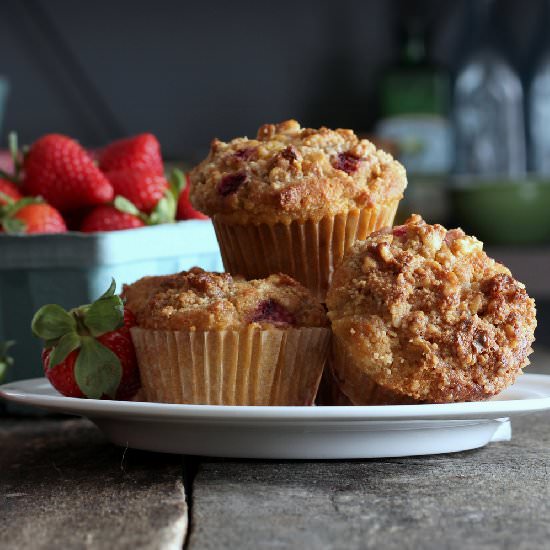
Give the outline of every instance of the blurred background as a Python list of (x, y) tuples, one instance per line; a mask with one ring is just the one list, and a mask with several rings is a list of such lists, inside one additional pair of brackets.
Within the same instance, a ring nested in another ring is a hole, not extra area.
[(0, 130), (3, 148), (8, 130), (17, 130), (21, 143), (29, 143), (46, 132), (62, 132), (78, 139), (86, 146), (95, 147), (122, 136), (148, 131), (158, 135), (166, 159), (192, 164), (205, 155), (212, 137), (254, 136), (259, 125), (294, 117), (307, 126), (351, 127), (402, 159), (408, 171), (410, 183), (400, 216), (419, 211), (428, 221), (461, 226), (485, 241), (489, 253), (506, 263), (536, 298), (540, 317), (536, 344), (550, 345), (550, 288), (547, 282), (550, 268), (550, 86), (550, 0), (357, 1), (347, 0), (332, 2), (280, 0), (272, 3), (245, 2), (111, 1), (77, 2), (66, 0), (3, 0), (0, 4)]

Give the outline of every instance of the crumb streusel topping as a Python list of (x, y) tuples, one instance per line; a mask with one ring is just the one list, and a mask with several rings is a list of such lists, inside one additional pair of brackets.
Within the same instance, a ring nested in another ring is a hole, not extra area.
[(130, 285), (125, 285), (122, 295), (129, 310), (135, 314), (138, 326), (149, 329), (205, 331), (212, 330), (238, 330), (253, 325), (263, 328), (320, 327), (328, 326), (328, 321), (323, 307), (309, 291), (289, 276), (282, 274), (274, 274), (265, 279), (247, 281), (239, 277), (233, 277), (226, 273), (211, 273), (196, 267), (186, 272), (164, 276), (145, 277)]
[(323, 127), (319, 129), (302, 128), (294, 119), (277, 124), (266, 124), (260, 128), (256, 139), (237, 138), (227, 143), (214, 139), (206, 159), (191, 172), (191, 200), (194, 207), (210, 216), (216, 216), (229, 223), (273, 223), (307, 219), (316, 219), (401, 198), (407, 183), (404, 168), (388, 154), (380, 150), (367, 140), (358, 138), (352, 130), (341, 129), (333, 130)]
[(448, 231), (440, 225), (429, 225), (415, 214), (403, 225), (375, 233), (352, 247), (335, 273), (327, 301), (334, 334), (352, 355), (355, 363), (378, 384), (420, 400), (443, 402), (485, 399), (498, 393), (513, 382), (523, 367), (527, 365), (536, 326), (535, 302), (528, 295), (523, 284), (515, 280), (508, 269), (487, 256), (483, 250), (481, 242), (458, 229)]

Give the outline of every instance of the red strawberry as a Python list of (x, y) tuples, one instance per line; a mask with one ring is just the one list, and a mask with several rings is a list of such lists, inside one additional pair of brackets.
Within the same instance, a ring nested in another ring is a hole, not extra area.
[(27, 234), (44, 233), (60, 233), (68, 231), (66, 225), (59, 211), (48, 204), (44, 203), (30, 204), (23, 207), (14, 214), (13, 218), (23, 223), (23, 232)]
[(12, 182), (5, 179), (0, 179), (0, 205), (3, 205), (7, 203), (6, 197), (15, 201), (16, 201), (22, 198), (22, 194), (20, 193), (19, 189), (16, 184)]
[(201, 219), (200, 220), (208, 219), (209, 217), (196, 210), (192, 206), (189, 199), (190, 187), (190, 181), (189, 174), (186, 174), (185, 177), (186, 185), (181, 191), (178, 199), (177, 214), (176, 216), (177, 220)]
[(145, 170), (156, 175), (160, 176), (164, 175), (164, 168), (159, 143), (155, 136), (149, 133), (145, 133), (136, 136), (116, 141), (107, 146), (99, 154), (99, 167), (105, 172), (124, 170)]
[(154, 171), (141, 169), (143, 170), (121, 170), (109, 172), (106, 174), (113, 188), (116, 195), (120, 195), (131, 201), (139, 210), (147, 213), (151, 212), (158, 202), (164, 195), (169, 186), (168, 182), (163, 175), (159, 175)]
[(68, 231), (62, 215), (54, 208), (38, 199), (30, 197), (20, 199), (18, 202), (8, 203), (0, 212), (0, 225), (3, 231), (7, 233), (23, 233), (27, 234), (50, 233), (62, 233)]
[[(99, 336), (97, 340), (116, 354), (120, 361), (122, 368), (122, 375), (119, 387), (114, 397), (118, 400), (129, 400), (134, 396), (141, 386), (139, 371), (136, 367), (135, 351), (129, 331), (130, 325), (126, 324), (126, 309), (125, 312), (125, 325), (119, 329)], [(74, 369), (79, 354), (79, 350), (72, 351), (66, 358), (54, 368), (49, 367), (52, 348), (45, 348), (42, 353), (44, 371), (51, 384), (61, 393), (66, 396), (82, 398), (86, 397), (75, 380)]]
[(113, 206), (107, 205), (103, 205), (93, 209), (85, 218), (80, 229), (85, 232), (114, 231), (142, 227), (146, 224), (136, 215), (121, 211)]
[(31, 147), (24, 159), (23, 168), (25, 173), (24, 182), (24, 187), (27, 194), (42, 196), (53, 206), (61, 210), (68, 210), (85, 206), (91, 206), (105, 203), (111, 201), (114, 196), (113, 188), (105, 176), (97, 167), (88, 153), (75, 141), (65, 136), (58, 134), (49, 134), (36, 141)]
[(32, 320), (32, 329), (34, 334), (45, 341), (46, 346), (42, 354), (43, 365), (46, 376), (55, 388), (62, 394), (69, 397), (110, 398), (121, 400), (129, 400), (134, 396), (141, 386), (136, 356), (129, 329), (135, 322), (132, 313), (125, 310), (120, 297), (114, 294), (115, 286), (114, 280), (107, 292), (92, 304), (79, 307), (68, 312), (58, 305), (46, 305), (39, 309)]
[(86, 396), (80, 389), (75, 380), (74, 373), (75, 364), (78, 357), (78, 351), (73, 351), (66, 357), (64, 361), (58, 364), (55, 368), (49, 368), (52, 348), (43, 348), (41, 356), (45, 375), (53, 386), (64, 396), (82, 398)]

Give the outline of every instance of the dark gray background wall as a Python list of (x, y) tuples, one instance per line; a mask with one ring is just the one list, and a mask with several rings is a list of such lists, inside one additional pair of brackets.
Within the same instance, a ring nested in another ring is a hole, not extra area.
[[(180, 2), (165, 0), (150, 1), (0, 0), (0, 73), (11, 80), (11, 92), (2, 132), (15, 128), (26, 143), (51, 130), (66, 133), (93, 147), (122, 135), (148, 130), (158, 134), (168, 158), (201, 156), (213, 136), (229, 138), (235, 135), (253, 134), (260, 123), (294, 117), (309, 125), (350, 126), (362, 131), (370, 128), (377, 115), (376, 82), (381, 70), (397, 56), (396, 21), (411, 11), (426, 13), (434, 32), (434, 53), (438, 60), (453, 68), (468, 37), (463, 1), (433, 1), (343, 0), (331, 2), (280, 0), (276, 2)], [(540, 36), (544, 0), (498, 0), (498, 19), (509, 53), (524, 75), (528, 74)]]

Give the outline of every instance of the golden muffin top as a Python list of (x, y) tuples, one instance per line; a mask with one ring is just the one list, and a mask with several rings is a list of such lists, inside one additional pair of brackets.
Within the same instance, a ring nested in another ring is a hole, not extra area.
[(251, 326), (268, 329), (299, 327), (323, 327), (328, 326), (324, 308), (307, 289), (290, 277), (282, 274), (274, 274), (265, 279), (247, 281), (239, 277), (233, 277), (226, 273), (211, 273), (196, 267), (188, 271), (166, 276), (145, 277), (130, 285), (125, 285), (122, 295), (128, 309), (135, 314), (138, 326), (150, 329), (196, 331), (223, 330), (238, 330)]
[(415, 214), (403, 225), (380, 231), (353, 246), (335, 272), (327, 303), (334, 334), (370, 377), (383, 386), (420, 400), (443, 402), (484, 399), (496, 394), (512, 383), (528, 361), (536, 325), (535, 302), (528, 295), (523, 284), (515, 280), (508, 269), (487, 256), (480, 241), (458, 229), (448, 231), (440, 225), (429, 225)]
[(367, 140), (358, 138), (352, 130), (341, 129), (333, 130), (323, 127), (319, 129), (301, 128), (296, 120), (290, 120), (277, 124), (267, 124), (260, 127), (256, 139), (236, 138), (227, 143), (214, 139), (208, 156), (191, 173), (191, 201), (194, 207), (204, 213), (230, 223), (287, 223), (294, 220), (315, 219), (401, 198), (407, 183), (404, 168), (388, 154), (380, 150)]

